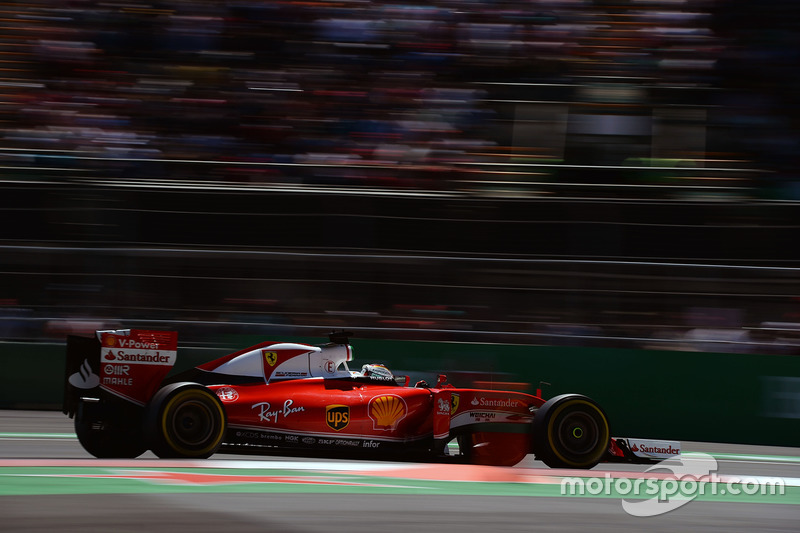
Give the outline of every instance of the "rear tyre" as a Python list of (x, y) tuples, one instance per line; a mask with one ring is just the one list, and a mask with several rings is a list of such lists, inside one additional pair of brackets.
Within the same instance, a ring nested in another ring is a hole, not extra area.
[(576, 394), (565, 394), (553, 398), (545, 403), (536, 413), (533, 423), (533, 450), (537, 458), (541, 460), (548, 466), (554, 468), (574, 468), (589, 469), (598, 464), (608, 449), (610, 442), (610, 430), (607, 417), (599, 405), (588, 397)]
[(147, 406), (144, 425), (147, 442), (151, 450), (160, 458), (207, 458), (217, 451), (224, 437), (227, 423), (224, 407), (216, 395), (204, 386), (193, 383), (175, 383), (166, 386), (158, 391)]
[[(141, 408), (137, 411), (121, 409), (117, 410), (112, 407), (102, 404), (90, 404), (81, 402), (78, 407), (74, 420), (75, 432), (80, 443), (86, 451), (95, 457), (103, 459), (118, 458), (135, 458), (144, 453), (147, 449), (141, 429)], [(123, 421), (127, 421), (130, 425), (124, 428), (119, 425)]]

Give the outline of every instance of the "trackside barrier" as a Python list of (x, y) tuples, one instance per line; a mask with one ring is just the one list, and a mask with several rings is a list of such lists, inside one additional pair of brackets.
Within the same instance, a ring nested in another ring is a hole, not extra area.
[[(379, 362), (405, 373), (433, 376), (446, 372), (455, 385), (464, 385), (465, 376), (491, 384), (494, 379), (513, 383), (518, 391), (520, 382), (529, 383), (531, 393), (543, 382), (543, 395), (547, 398), (566, 392), (580, 392), (597, 400), (608, 413), (614, 434), (678, 440), (708, 441), (800, 447), (800, 357), (768, 355), (635, 350), (627, 349), (504, 345), (353, 339), (356, 365)], [(60, 409), (63, 390), (65, 348), (63, 344), (0, 343), (0, 409)], [(265, 339), (237, 337), (224, 340), (229, 349), (192, 349), (179, 347), (177, 365), (173, 371), (180, 371)], [(315, 344), (325, 342), (318, 338), (281, 338), (287, 341)]]

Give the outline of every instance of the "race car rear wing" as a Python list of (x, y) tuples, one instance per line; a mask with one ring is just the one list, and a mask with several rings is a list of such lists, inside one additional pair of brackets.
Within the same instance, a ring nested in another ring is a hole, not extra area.
[(97, 397), (103, 392), (142, 406), (152, 397), (175, 362), (177, 355), (177, 332), (142, 330), (110, 330), (96, 332), (95, 337), (68, 336), (65, 372), (65, 385), (62, 411), (71, 417), (75, 414), (81, 397)]
[(81, 396), (93, 393), (97, 394), (100, 382), (99, 375), (95, 374), (95, 370), (99, 373), (100, 343), (96, 337), (82, 337), (69, 335), (67, 341), (64, 393), (62, 407), (62, 412), (72, 419), (77, 411)]

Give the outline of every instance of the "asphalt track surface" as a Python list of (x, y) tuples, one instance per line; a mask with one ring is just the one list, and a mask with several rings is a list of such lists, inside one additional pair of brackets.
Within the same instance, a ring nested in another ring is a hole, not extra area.
[[(91, 458), (76, 441), (70, 420), (57, 412), (0, 411), (0, 532), (138, 532), (145, 531), (238, 533), (243, 532), (375, 532), (424, 530), (467, 532), (531, 531), (800, 531), (800, 449), (684, 442), (685, 461), (702, 460), (701, 453), (712, 454), (721, 480), (714, 496), (703, 494), (668, 512), (648, 517), (631, 516), (623, 507), (623, 497), (616, 493), (605, 495), (563, 495), (561, 481), (566, 475), (588, 475), (599, 480), (639, 479), (646, 475), (647, 465), (601, 465), (589, 472), (550, 470), (530, 457), (514, 468), (485, 467), (242, 456), (220, 454), (207, 461), (160, 461), (150, 454), (128, 461), (102, 461)], [(781, 478), (784, 491), (769, 495), (741, 495), (721, 494), (728, 480), (760, 480)], [(640, 505), (648, 496), (626, 500)]]

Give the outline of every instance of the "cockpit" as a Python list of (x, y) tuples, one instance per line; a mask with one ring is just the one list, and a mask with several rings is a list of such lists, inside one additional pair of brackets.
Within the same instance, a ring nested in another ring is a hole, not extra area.
[(336, 379), (357, 379), (361, 381), (386, 384), (397, 384), (395, 377), (384, 364), (364, 364), (360, 371), (351, 371), (347, 363), (353, 360), (353, 348), (348, 344), (332, 342), (322, 346), (294, 343), (264, 343), (234, 355), (230, 359), (214, 368), (214, 371), (230, 375), (249, 376), (262, 376), (267, 383), (296, 379), (313, 378)]

